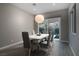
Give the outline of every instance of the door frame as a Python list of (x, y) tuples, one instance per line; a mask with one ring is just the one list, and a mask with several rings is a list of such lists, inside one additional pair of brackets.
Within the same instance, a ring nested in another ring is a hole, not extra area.
[(46, 19), (47, 21), (48, 19), (47, 28), (47, 32), (48, 34), (48, 29), (49, 23), (53, 23), (52, 20), (52, 19), (57, 18), (59, 18), (58, 22), (59, 20), (59, 40), (61, 40), (61, 17), (54, 17)]

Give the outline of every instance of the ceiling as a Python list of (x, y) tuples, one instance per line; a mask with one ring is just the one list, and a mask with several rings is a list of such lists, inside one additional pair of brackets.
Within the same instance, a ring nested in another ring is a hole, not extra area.
[(48, 12), (55, 11), (68, 8), (70, 4), (68, 3), (35, 3), (37, 4), (31, 3), (14, 3), (12, 4), (24, 10), (25, 11), (26, 11), (32, 14), (39, 14)]

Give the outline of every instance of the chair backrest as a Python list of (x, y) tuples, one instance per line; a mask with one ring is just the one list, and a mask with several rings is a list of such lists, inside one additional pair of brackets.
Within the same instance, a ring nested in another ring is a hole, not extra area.
[(31, 48), (31, 42), (30, 41), (28, 32), (22, 32), (23, 41), (24, 47), (25, 48)]
[(48, 41), (47, 43), (48, 45), (49, 46), (51, 38), (51, 32), (49, 32)]
[(49, 39), (51, 40), (52, 33), (50, 31), (49, 34)]

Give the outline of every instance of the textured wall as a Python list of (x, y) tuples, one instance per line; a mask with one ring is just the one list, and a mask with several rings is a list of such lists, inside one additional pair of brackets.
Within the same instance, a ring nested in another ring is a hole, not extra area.
[(14, 6), (10, 4), (0, 4), (0, 47), (7, 46), (7, 45), (21, 41), (22, 41), (22, 33), (21, 35), (22, 31), (28, 31), (29, 33), (30, 34), (31, 34), (33, 27), (33, 23), (34, 19), (33, 21), (33, 15), (30, 14)]

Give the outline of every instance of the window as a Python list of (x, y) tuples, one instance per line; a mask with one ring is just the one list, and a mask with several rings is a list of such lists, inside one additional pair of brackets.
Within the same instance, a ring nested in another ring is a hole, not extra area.
[(76, 33), (76, 4), (74, 4), (74, 5), (70, 14), (71, 14), (71, 24), (72, 26), (71, 25), (72, 29), (71, 31), (74, 33)]

